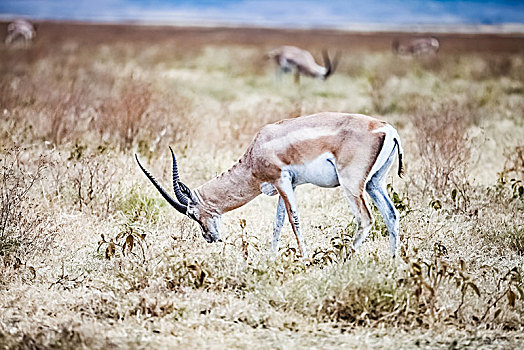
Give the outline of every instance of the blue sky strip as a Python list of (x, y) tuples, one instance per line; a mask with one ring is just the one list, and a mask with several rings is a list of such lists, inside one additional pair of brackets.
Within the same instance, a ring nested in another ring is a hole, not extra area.
[(206, 0), (88, 0), (0, 0), (0, 16), (5, 17), (23, 16), (35, 19), (96, 21), (103, 22), (137, 21), (141, 22), (210, 24), (217, 23), (237, 25), (244, 24), (264, 26), (295, 27), (342, 27), (361, 24), (396, 25), (443, 25), (524, 23), (524, 1), (491, 1), (469, 0), (460, 1), (446, 0), (372, 0), (365, 1), (345, 0), (316, 1), (294, 0), (224, 0), (220, 1)]

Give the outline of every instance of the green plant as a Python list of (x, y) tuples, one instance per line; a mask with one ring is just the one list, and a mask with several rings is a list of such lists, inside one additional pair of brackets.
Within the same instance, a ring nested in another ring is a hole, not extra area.
[[(403, 259), (410, 266), (409, 275), (409, 284), (411, 284), (412, 292), (416, 299), (419, 306), (422, 306), (422, 313), (428, 312), (431, 318), (432, 322), (439, 322), (452, 316), (456, 318), (464, 304), (468, 289), (472, 290), (480, 299), (481, 293), (478, 287), (472, 280), (466, 270), (466, 263), (460, 258), (458, 266), (454, 266), (444, 258), (447, 254), (447, 248), (439, 242), (435, 242), (433, 250), (432, 259), (428, 261), (417, 257), (411, 260), (405, 256)], [(458, 290), (460, 294), (460, 301), (453, 312), (438, 305), (439, 301), (452, 286)]]
[(183, 259), (182, 263), (177, 266), (170, 266), (165, 279), (168, 289), (177, 289), (183, 286), (190, 286), (196, 289), (209, 287), (213, 280), (208, 278), (209, 274), (205, 266), (197, 261), (189, 262)]
[(402, 197), (394, 190), (392, 185), (388, 183), (387, 188), (387, 190), (388, 194), (393, 202), (394, 205), (401, 215), (402, 216), (404, 216), (411, 212), (409, 197), (406, 195)]
[(330, 241), (331, 247), (326, 249), (318, 248), (312, 253), (310, 260), (312, 264), (322, 267), (339, 262), (346, 261), (354, 251), (352, 247), (352, 242), (351, 238), (347, 235), (342, 235), (333, 237), (332, 237)]
[[(258, 240), (254, 236), (247, 233), (245, 229), (247, 225), (246, 219), (240, 219), (239, 222), (241, 230), (241, 235), (232, 241), (234, 246), (239, 239), (240, 241), (240, 248), (242, 252), (244, 260), (248, 260), (251, 251), (254, 253), (259, 251)], [(226, 245), (224, 245), (225, 250)]]
[(115, 209), (119, 212), (122, 213), (128, 222), (138, 222), (142, 221), (151, 224), (156, 224), (160, 218), (161, 208), (165, 207), (165, 201), (158, 198), (148, 196), (137, 188), (133, 188), (129, 191), (125, 192), (125, 194), (118, 199)]
[(501, 304), (504, 297), (506, 297), (507, 305), (512, 308), (515, 308), (517, 300), (524, 301), (524, 282), (521, 268), (514, 267), (497, 280), (497, 292), (491, 296), (488, 302), (488, 305), (480, 321), (483, 321), (491, 312), (491, 310), (496, 309), (493, 313), (493, 319), (495, 319), (502, 313), (503, 309)]
[(248, 258), (248, 246), (249, 244), (244, 235), (244, 230), (246, 226), (246, 220), (244, 219), (240, 219), (241, 235), (241, 245), (244, 259), (247, 260)]
[[(98, 244), (97, 251), (98, 253), (101, 247), (105, 245), (106, 246), (105, 253), (105, 258), (109, 260), (116, 255), (117, 251), (116, 248), (120, 247), (122, 256), (133, 256), (139, 259), (142, 263), (146, 261), (145, 248), (144, 250), (146, 233), (143, 228), (136, 224), (125, 223), (121, 225), (121, 231), (113, 238), (107, 241), (104, 234), (101, 234), (101, 239)], [(134, 252), (133, 249), (138, 246), (140, 254)]]
[[(431, 322), (439, 322), (455, 320), (481, 322), (498, 306), (493, 315), (493, 321), (500, 315), (502, 311), (500, 304), (505, 296), (508, 306), (515, 310), (517, 300), (524, 300), (524, 287), (520, 268), (514, 267), (501, 276), (499, 269), (486, 265), (482, 266), (480, 270), (468, 269), (466, 262), (460, 258), (455, 264), (444, 257), (449, 254), (447, 248), (439, 242), (435, 241), (431, 260), (427, 260), (417, 256), (417, 249), (414, 250), (415, 256), (403, 256), (404, 261), (409, 265), (408, 278), (402, 283), (410, 287), (412, 295), (416, 298), (417, 312), (421, 314), (429, 314)], [(477, 283), (479, 275), (484, 269), (488, 275), (494, 275), (497, 283), (495, 292), (482, 291)], [(475, 302), (479, 306), (474, 313), (461, 315), (467, 303), (471, 304)], [(443, 307), (445, 305), (457, 304), (455, 308)], [(471, 295), (476, 296), (476, 301), (472, 299)], [(456, 299), (455, 295), (459, 295), (459, 300)]]

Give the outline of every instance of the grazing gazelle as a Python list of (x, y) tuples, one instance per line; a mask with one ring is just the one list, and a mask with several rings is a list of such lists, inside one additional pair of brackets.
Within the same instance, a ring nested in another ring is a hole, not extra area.
[(434, 37), (429, 37), (425, 38), (421, 38), (413, 39), (400, 43), (398, 39), (395, 39), (392, 44), (392, 48), (395, 53), (399, 55), (408, 56), (415, 56), (432, 55), (437, 53), (439, 49), (440, 45), (438, 40)]
[(34, 38), (36, 36), (36, 32), (35, 28), (32, 23), (26, 20), (22, 19), (17, 19), (12, 22), (8, 24), (7, 30), (7, 34), (5, 42), (8, 45), (12, 43), (16, 40), (22, 40), (26, 44), (30, 43)]
[(295, 74), (295, 82), (299, 81), (300, 74), (307, 76), (325, 80), (334, 72), (338, 63), (338, 54), (332, 64), (327, 53), (328, 52), (323, 52), (323, 56), (325, 67), (318, 65), (309, 51), (293, 46), (283, 46), (267, 53), (266, 57), (270, 59), (273, 58), (279, 67), (279, 73), (288, 73), (294, 70)]
[(402, 176), (402, 149), (398, 133), (393, 127), (385, 122), (364, 115), (328, 112), (290, 119), (267, 125), (260, 130), (243, 156), (232, 168), (193, 190), (179, 181), (176, 159), (172, 151), (173, 163), (173, 186), (176, 199), (172, 198), (140, 163), (135, 155), (138, 165), (160, 193), (176, 210), (198, 222), (206, 241), (215, 242), (220, 240), (219, 228), (221, 215), (247, 203), (262, 193), (270, 196), (279, 194), (276, 217), (273, 234), (273, 249), (277, 249), (281, 229), (287, 213), (302, 256), (307, 256), (299, 224), (294, 191), (296, 186), (309, 183), (322, 187), (333, 187), (342, 186), (356, 219), (357, 229), (353, 245), (356, 250), (363, 242), (372, 226), (373, 219), (364, 195), (364, 189), (371, 196), (383, 217), (389, 232), (391, 254), (396, 255), (399, 241), (399, 215), (386, 191), (385, 178), (397, 154), (399, 158), (398, 175)]

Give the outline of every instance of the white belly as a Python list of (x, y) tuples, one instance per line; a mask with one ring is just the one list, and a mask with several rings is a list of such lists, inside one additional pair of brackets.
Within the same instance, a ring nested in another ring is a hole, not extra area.
[(335, 166), (335, 159), (332, 153), (324, 153), (309, 163), (298, 165), (291, 165), (283, 167), (283, 171), (287, 171), (291, 174), (293, 181), (293, 185), (296, 186), (308, 183), (323, 187), (335, 187), (339, 186), (339, 181)]

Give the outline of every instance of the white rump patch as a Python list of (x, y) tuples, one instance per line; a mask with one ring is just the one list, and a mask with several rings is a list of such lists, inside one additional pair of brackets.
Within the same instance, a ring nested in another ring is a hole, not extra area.
[(376, 133), (384, 133), (385, 135), (384, 141), (381, 149), (378, 155), (366, 180), (366, 184), (370, 180), (373, 175), (385, 164), (392, 152), (396, 145), (394, 139), (399, 137), (396, 131), (391, 125), (387, 124), (371, 132)]

